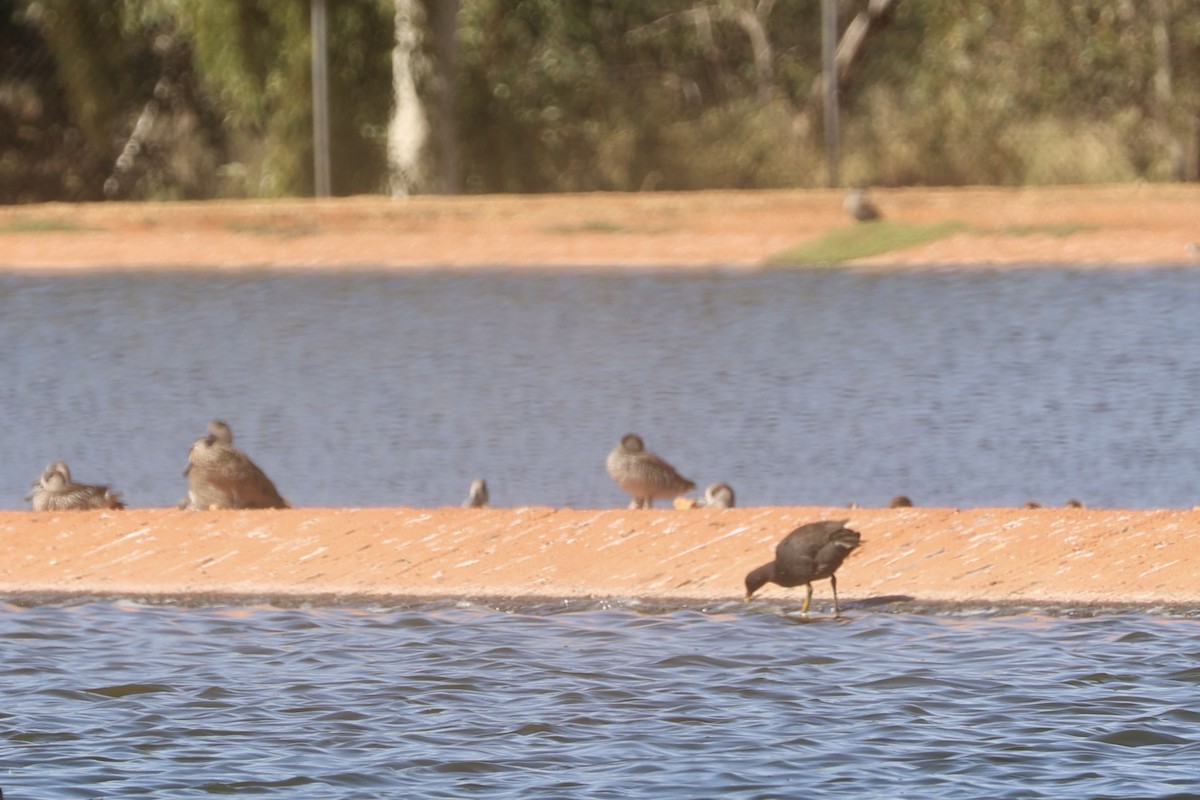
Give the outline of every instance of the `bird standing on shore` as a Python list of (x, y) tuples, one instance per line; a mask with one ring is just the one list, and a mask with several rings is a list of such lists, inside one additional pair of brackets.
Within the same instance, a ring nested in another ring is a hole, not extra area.
[(112, 492), (107, 485), (99, 485), (77, 484), (72, 482), (68, 466), (62, 461), (56, 461), (48, 465), (39, 478), (33, 482), (31, 491), (25, 497), (31, 501), (33, 510), (38, 511), (82, 510), (93, 509), (122, 509), (126, 507), (117, 493)]
[(705, 495), (705, 505), (711, 507), (723, 509), (733, 508), (735, 505), (735, 493), (731, 486), (722, 482), (710, 485), (706, 490)]
[(845, 527), (847, 520), (814, 522), (796, 528), (776, 546), (776, 559), (755, 569), (745, 577), (746, 601), (768, 581), (787, 588), (806, 585), (806, 596), (800, 613), (807, 615), (813, 594), (812, 581), (829, 578), (833, 593), (834, 613), (839, 614), (835, 573), (849, 554), (861, 544), (861, 534)]
[(468, 498), (463, 502), (462, 507), (467, 508), (484, 508), (488, 507), (490, 500), (487, 484), (484, 479), (474, 479), (470, 486)]
[(843, 208), (845, 212), (861, 222), (873, 221), (881, 218), (882, 216), (878, 209), (871, 201), (867, 195), (867, 190), (862, 187), (854, 187), (847, 194), (843, 202)]
[(645, 450), (644, 443), (639, 435), (631, 433), (623, 437), (620, 442), (607, 456), (606, 464), (607, 472), (617, 485), (632, 497), (630, 508), (651, 508), (654, 499), (672, 499), (695, 488), (695, 483), (679, 475), (674, 467), (658, 456)]
[(228, 509), (290, 508), (290, 504), (283, 499), (265, 473), (243, 453), (232, 446), (233, 437), (229, 425), (219, 420), (209, 422), (206, 436), (196, 441), (189, 451), (188, 464), (183, 473), (188, 479), (188, 497), (183, 507), (194, 510)]

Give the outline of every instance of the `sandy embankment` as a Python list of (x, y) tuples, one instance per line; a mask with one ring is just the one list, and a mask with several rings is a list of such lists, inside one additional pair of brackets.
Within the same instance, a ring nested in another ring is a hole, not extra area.
[[(0, 207), (0, 269), (49, 270), (175, 268), (264, 268), (308, 269), (470, 267), (755, 268), (776, 253), (854, 223), (842, 212), (840, 189), (673, 193), (383, 198), (165, 203), (58, 204)], [(901, 267), (1057, 264), (1097, 265), (1200, 264), (1200, 256), (1188, 244), (1200, 241), (1200, 186), (1192, 184), (1026, 188), (877, 189), (871, 194), (887, 219), (916, 223), (961, 222), (967, 228), (947, 238), (858, 262), (875, 267)]]
[[(55, 514), (0, 512), (0, 593), (336, 595), (737, 598), (745, 572), (770, 558), (776, 541), (797, 524), (822, 518), (849, 518), (868, 540), (839, 573), (845, 598), (913, 597), (921, 600), (1189, 604), (1200, 602), (1200, 511), (983, 510), (859, 510), (795, 508), (634, 512), (531, 509), (504, 510), (321, 510), (191, 513), (164, 510)], [(256, 201), (161, 204), (61, 204), (0, 208), (0, 270), (184, 269), (511, 268), (757, 267), (779, 251), (847, 225), (838, 190), (558, 196)], [(949, 238), (861, 262), (865, 266), (895, 268), (1063, 264), (1115, 267), (1200, 264), (1200, 191), (1194, 184), (1033, 189), (880, 189), (873, 195), (887, 218), (922, 223), (956, 220), (968, 227)], [(820, 583), (817, 597), (828, 598), (828, 582)], [(777, 587), (762, 596), (786, 597)]]
[[(1200, 512), (1057, 509), (861, 509), (769, 507), (721, 510), (572, 510), (535, 507), (518, 509), (303, 509), (283, 511), (187, 512), (161, 509), (62, 513), (0, 512), (0, 593), (8, 596), (29, 594), (254, 596), (542, 598), (593, 597), (716, 600), (741, 598), (744, 573), (772, 557), (774, 544), (793, 526), (820, 518), (847, 518), (867, 541), (839, 571), (842, 599), (873, 600), (904, 597), (922, 601), (1189, 605), (1200, 601), (1195, 575), (1200, 564)], [(759, 596), (775, 600), (803, 594), (769, 586)], [(828, 609), (828, 581), (816, 584), (817, 609)]]

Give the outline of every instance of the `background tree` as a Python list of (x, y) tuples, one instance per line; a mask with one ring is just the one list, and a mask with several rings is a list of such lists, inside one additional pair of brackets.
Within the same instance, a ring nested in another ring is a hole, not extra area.
[[(819, 3), (800, 0), (338, 0), (328, 3), (334, 194), (390, 191), (389, 141), (393, 112), (425, 120), (428, 134), (405, 169), (404, 191), (521, 192), (819, 186), (824, 174), (821, 128), (809, 98), (820, 64)], [(870, 30), (842, 86), (842, 175), (847, 182), (882, 184), (1001, 184), (1200, 178), (1200, 19), (1191, 0), (1019, 0), (964, 9), (960, 0), (890, 0), (891, 12)], [(303, 195), (312, 189), (309, 0), (12, 0), (0, 8), (0, 200)], [(407, 37), (408, 98), (397, 104), (394, 54), (398, 31)], [(840, 0), (842, 29), (886, 0)], [(396, 27), (398, 9), (412, 25)]]
[[(223, 126), (231, 159), (224, 167), (225, 175), (242, 183), (241, 191), (255, 197), (312, 193), (310, 30), (308, 0), (178, 0), (179, 23), (194, 51), (194, 62), (209, 101), (218, 104), (224, 112)], [(390, 88), (391, 3), (386, 0), (339, 2), (329, 5), (329, 63), (333, 190), (337, 194), (385, 190), (386, 156), (383, 148), (389, 108)]]

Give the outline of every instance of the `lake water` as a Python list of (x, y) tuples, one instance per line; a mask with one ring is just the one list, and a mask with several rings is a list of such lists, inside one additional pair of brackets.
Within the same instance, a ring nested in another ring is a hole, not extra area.
[(721, 479), (735, 486), (741, 504), (885, 504), (893, 494), (908, 493), (919, 505), (1016, 505), (1032, 498), (1053, 506), (1075, 497), (1092, 506), (1191, 507), (1200, 499), (1200, 271), (1171, 269), (1128, 271), (1041, 269), (1009, 271), (897, 273), (801, 271), (617, 274), (528, 272), (103, 274), (68, 276), (0, 275), (1, 405), (0, 507), (21, 508), (29, 484), (52, 459), (66, 459), (79, 480), (111, 483), (134, 506), (169, 506), (184, 496), (186, 450), (213, 416), (230, 421), (238, 442), (296, 506), (447, 506), (461, 502), (473, 477), (488, 479), (494, 505), (622, 506), (628, 501), (604, 474), (604, 456), (630, 430), (702, 487)]
[[(882, 504), (901, 491), (923, 504), (976, 505), (1081, 499), (1093, 506), (1194, 506), (1200, 479), (1200, 271), (1107, 272), (1066, 269), (964, 273), (795, 272), (605, 275), (594, 273), (255, 274), (0, 276), (1, 506), (14, 507), (46, 462), (64, 457), (81, 480), (111, 481), (133, 505), (170, 505), (183, 496), (186, 450), (212, 416), (228, 419), (242, 445), (296, 505), (456, 505), (476, 475), (488, 478), (496, 505), (622, 506), (626, 501), (603, 473), (604, 454), (632, 430), (697, 482), (730, 481), (744, 504)], [(847, 602), (843, 618), (789, 616), (795, 602), (660, 607), (644, 603), (422, 603), (318, 607), (148, 605), (94, 601), (0, 604), (0, 784), (9, 800), (154, 797), (693, 798), (1177, 798), (1198, 796), (1200, 625), (1194, 609), (986, 609)]]
[(1171, 613), (954, 611), (882, 613), (850, 603), (842, 619), (817, 615), (802, 623), (768, 604), (675, 608), (558, 603), (500, 608), (462, 604), (318, 608), (145, 606), (130, 602), (85, 602), (30, 606), (0, 605), (0, 687), (0, 784), (9, 800), (226, 796), (331, 799), (374, 797), (466, 798), (922, 798), (1196, 798), (1200, 749), (1200, 621)]

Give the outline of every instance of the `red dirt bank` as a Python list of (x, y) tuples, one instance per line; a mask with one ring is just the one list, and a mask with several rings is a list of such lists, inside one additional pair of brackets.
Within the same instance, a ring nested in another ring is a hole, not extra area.
[[(0, 269), (283, 268), (574, 267), (758, 267), (773, 254), (852, 223), (841, 209), (842, 191), (782, 191), (567, 195), (382, 198), (174, 203), (54, 204), (0, 208)], [(970, 230), (932, 243), (862, 261), (862, 265), (913, 267), (1051, 263), (1143, 265), (1157, 263), (1200, 264), (1189, 243), (1200, 241), (1200, 185), (1136, 185), (1026, 189), (878, 189), (872, 195), (888, 219), (925, 223), (959, 220)]]
[[(198, 512), (153, 509), (118, 512), (0, 512), (0, 594), (40, 593), (299, 596), (628, 597), (708, 600), (741, 598), (744, 573), (772, 558), (774, 545), (790, 528), (816, 519), (847, 518), (866, 540), (838, 572), (843, 599), (904, 596), (931, 601), (1064, 603), (1199, 603), (1200, 593), (1195, 577), (1200, 559), (1200, 511), (1143, 511), (1064, 509), (862, 509), (769, 507), (721, 510), (576, 510), (535, 507), (516, 509), (302, 509), (282, 511)], [(828, 609), (828, 581), (816, 584), (815, 609)], [(800, 594), (769, 585), (760, 596), (776, 600)]]

